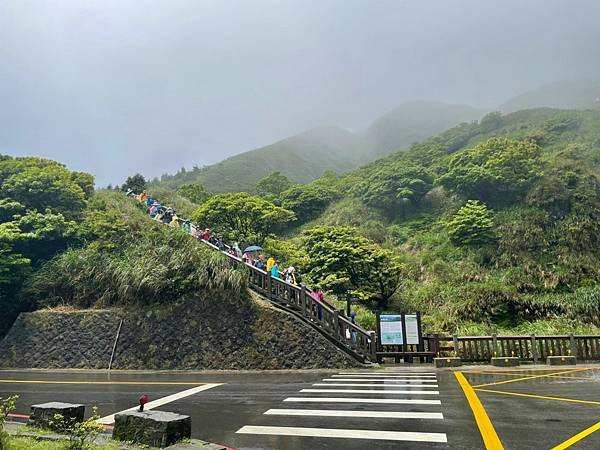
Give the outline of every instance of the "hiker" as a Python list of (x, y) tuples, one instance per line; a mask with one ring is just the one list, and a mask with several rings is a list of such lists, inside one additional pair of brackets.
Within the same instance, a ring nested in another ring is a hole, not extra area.
[(155, 204), (155, 200), (151, 197), (147, 197), (149, 198), (145, 201), (145, 204), (147, 207), (151, 207), (154, 202)]
[(226, 251), (228, 247), (224, 243), (221, 234), (216, 234), (215, 240), (215, 244), (221, 252), (222, 251)]
[(275, 259), (273, 257), (269, 257), (266, 264), (266, 271), (269, 272), (271, 271), (271, 269), (275, 263)]
[(281, 273), (280, 272), (276, 261), (274, 260), (273, 259), (273, 264), (270, 270), (271, 276), (275, 278), (280, 278)]
[(235, 256), (239, 258), (241, 258), (243, 255), (241, 250), (237, 242), (234, 242), (233, 248), (235, 252)]
[(311, 296), (315, 299), (316, 310), (316, 314), (320, 322), (322, 319), (322, 303), (324, 300), (324, 296), (323, 292), (319, 289), (315, 291), (311, 292)]
[(156, 202), (154, 202), (151, 206), (149, 212), (149, 214), (151, 218), (155, 218), (158, 213), (158, 212), (160, 205)]
[(263, 260), (264, 258), (261, 254), (255, 262), (254, 261), (254, 266), (259, 269), (261, 270), (265, 270), (266, 267), (264, 262)]
[(157, 209), (157, 212), (154, 218), (154, 220), (156, 220), (162, 222), (163, 220), (163, 218), (167, 211), (165, 207), (161, 206), (160, 205)]
[(165, 224), (169, 224), (172, 220), (173, 216), (175, 213), (172, 208), (167, 208), (162, 217), (162, 222)]
[(171, 219), (171, 220), (169, 224), (170, 226), (179, 228), (180, 226), (180, 220), (176, 214), (174, 212)]
[(296, 285), (298, 284), (296, 277), (295, 268), (291, 266), (284, 271), (285, 275), (285, 281), (291, 284)]
[(194, 224), (191, 224), (190, 227), (190, 233), (193, 237), (197, 239), (201, 239), (202, 237), (202, 231), (200, 227)]
[(180, 228), (185, 232), (189, 234), (191, 233), (191, 225), (189, 220), (183, 220), (180, 225)]
[[(350, 336), (346, 336), (348, 337), (346, 338), (351, 337), (352, 347), (356, 347), (357, 335), (355, 328), (351, 328), (350, 331)], [(355, 311), (351, 311), (349, 316), (348, 319), (352, 324), (356, 324), (356, 319), (355, 321), (356, 316), (356, 312)]]
[(208, 228), (206, 228), (202, 236), (202, 240), (203, 240), (208, 242), (210, 238), (210, 229)]
[(136, 195), (132, 189), (130, 188), (128, 188), (126, 192), (126, 196), (136, 197)]
[(252, 258), (250, 254), (251, 253), (245, 252), (242, 256), (242, 261), (247, 264), (252, 264)]

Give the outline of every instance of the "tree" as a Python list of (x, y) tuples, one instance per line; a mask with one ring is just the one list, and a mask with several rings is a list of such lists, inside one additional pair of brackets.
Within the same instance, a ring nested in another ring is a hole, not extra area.
[(494, 239), (492, 214), (485, 204), (470, 199), (445, 225), (451, 240), (455, 245), (462, 246), (478, 246), (491, 243)]
[(283, 192), (291, 188), (294, 184), (289, 178), (278, 171), (275, 171), (258, 182), (256, 186), (256, 191), (259, 195), (268, 199), (271, 199), (276, 197)]
[(425, 168), (420, 165), (400, 160), (381, 166), (378, 170), (373, 172), (354, 188), (354, 192), (368, 205), (383, 210), (389, 215), (393, 216), (404, 213), (407, 209), (416, 207), (425, 194), (430, 190), (433, 184), (433, 177)]
[(380, 309), (386, 308), (391, 297), (399, 288), (404, 266), (397, 257), (390, 251), (357, 234), (356, 229), (348, 227), (318, 227), (307, 231), (304, 235), (304, 248), (307, 254), (307, 268), (311, 277), (322, 287), (333, 292), (340, 297), (349, 293), (367, 301), (374, 301)]
[(177, 191), (178, 193), (192, 202), (197, 204), (201, 204), (208, 200), (213, 194), (205, 190), (201, 184), (187, 184), (180, 187)]
[[(64, 166), (52, 162), (32, 164), (25, 164), (21, 161), (15, 159), (8, 161), (3, 161), (3, 166), (11, 166), (11, 173), (4, 172), (7, 176), (3, 181), (0, 187), (0, 198), (10, 199), (24, 205), (28, 209), (33, 209), (40, 212), (48, 210), (65, 215), (67, 217), (78, 217), (86, 206), (86, 200), (93, 190), (93, 177), (87, 174), (77, 173), (73, 175)], [(88, 192), (81, 187), (80, 182)]]
[(438, 183), (447, 189), (458, 194), (464, 198), (480, 200), (489, 204), (510, 204), (522, 198), (532, 184), (541, 174), (539, 159), (541, 148), (534, 143), (526, 141), (519, 141), (502, 138), (491, 138), (485, 142), (481, 143), (470, 149), (463, 150), (450, 158), (445, 174), (438, 179)]
[(123, 191), (127, 191), (129, 189), (136, 193), (141, 193), (146, 189), (147, 183), (143, 175), (137, 173), (134, 175), (128, 177), (124, 183), (121, 188)]
[(238, 240), (245, 243), (262, 243), (266, 237), (287, 223), (295, 219), (293, 212), (275, 205), (260, 197), (244, 193), (227, 193), (214, 196), (197, 209), (192, 216), (193, 220), (202, 226), (210, 227), (221, 233), (229, 240)]
[(297, 185), (281, 193), (279, 198), (281, 206), (294, 212), (301, 223), (309, 221), (319, 216), (331, 202), (340, 197), (340, 195), (336, 187), (318, 180), (311, 183), (302, 185)]

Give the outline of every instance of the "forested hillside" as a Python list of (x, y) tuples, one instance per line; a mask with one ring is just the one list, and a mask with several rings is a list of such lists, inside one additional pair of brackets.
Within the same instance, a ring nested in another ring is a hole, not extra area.
[[(600, 181), (600, 111), (572, 111), (536, 109), (506, 115), (489, 114), (478, 123), (461, 125), (412, 146), (408, 152), (399, 152), (346, 175), (333, 176), (281, 192), (273, 201), (295, 212), (299, 219), (286, 232), (287, 240), (269, 244), (278, 249), (325, 289), (341, 294), (347, 291), (359, 297), (367, 307), (398, 311), (422, 311), (429, 331), (476, 333), (496, 331), (532, 332), (585, 331), (600, 326)], [(381, 279), (366, 281), (373, 275), (368, 265), (375, 269)], [(392, 280), (387, 290), (374, 288)]]
[[(149, 193), (202, 227), (209, 227), (227, 242), (262, 245), (264, 255), (277, 257), (281, 269), (292, 264), (308, 286), (323, 289), (332, 301), (354, 297), (359, 323), (373, 329), (375, 311), (422, 311), (427, 332), (491, 333), (597, 332), (600, 325), (600, 180), (600, 111), (574, 111), (546, 109), (525, 110), (504, 116), (490, 113), (479, 122), (463, 124), (344, 175), (328, 172), (308, 184), (297, 184), (275, 171), (246, 192), (214, 194), (193, 183), (175, 192), (162, 187), (149, 186)], [(143, 207), (117, 191), (93, 192), (93, 178), (46, 159), (4, 157), (0, 162), (2, 272), (1, 298), (4, 330), (18, 311), (60, 306), (70, 308), (126, 306), (148, 308), (193, 297), (199, 292), (230, 292), (237, 299), (245, 287), (245, 275), (229, 266), (221, 255), (210, 251), (177, 227), (167, 227), (149, 219)], [(144, 179), (133, 177), (125, 186)]]
[(295, 183), (307, 183), (319, 177), (327, 170), (343, 173), (357, 168), (380, 157), (387, 155), (393, 151), (406, 149), (413, 143), (433, 135), (462, 122), (467, 122), (480, 118), (484, 113), (469, 106), (420, 101), (405, 103), (377, 119), (363, 132), (354, 133), (337, 127), (323, 127), (310, 130), (264, 147), (230, 157), (214, 165), (180, 172), (174, 175), (163, 176), (160, 185), (174, 190), (188, 183), (202, 184), (205, 189), (216, 192), (231, 191), (250, 191), (260, 179), (273, 172), (280, 172)]
[[(266, 252), (293, 266), (306, 276), (304, 281), (344, 300), (348, 294), (359, 299), (355, 306), (363, 326), (373, 327), (373, 311), (423, 311), (428, 331), (472, 333), (593, 331), (600, 325), (600, 265), (596, 256), (600, 253), (600, 181), (600, 111), (574, 111), (543, 108), (518, 112), (503, 116), (499, 113), (488, 114), (479, 122), (463, 124), (342, 176), (331, 172), (310, 183), (297, 185), (280, 173), (274, 173), (260, 181), (254, 189), (263, 199), (244, 194), (206, 196), (192, 218), (224, 233), (226, 239), (263, 244)], [(194, 191), (191, 184), (181, 193)]]

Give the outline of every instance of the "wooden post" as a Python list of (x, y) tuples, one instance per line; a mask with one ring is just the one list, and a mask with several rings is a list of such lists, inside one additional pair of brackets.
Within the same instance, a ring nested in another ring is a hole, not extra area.
[(572, 334), (574, 333), (569, 333), (570, 346), (571, 354), (570, 356), (575, 356), (577, 359), (577, 348), (574, 335)]
[(304, 317), (309, 317), (308, 314), (307, 302), (306, 289), (304, 285), (302, 285), (301, 288), (299, 295), (300, 295), (300, 300)]
[(493, 355), (494, 357), (498, 357), (498, 345), (497, 336), (496, 334), (492, 334), (492, 341)]
[[(409, 350), (407, 342), (406, 330), (405, 317), (405, 313), (401, 314), (402, 337), (402, 352), (407, 353)], [(411, 363), (412, 363), (412, 358), (404, 356), (404, 362)], [(397, 359), (396, 362), (400, 362)]]
[(531, 342), (532, 356), (534, 364), (537, 364), (538, 360), (538, 356), (537, 343), (536, 339), (535, 334), (531, 334), (530, 337)]
[(377, 362), (377, 358), (376, 354), (377, 348), (377, 336), (375, 332), (371, 330), (370, 335), (370, 352), (371, 358), (370, 358), (372, 362)]
[(266, 283), (267, 298), (270, 300), (272, 299), (272, 283), (271, 274), (267, 272)]
[(454, 334), (453, 337), (453, 346), (455, 354), (455, 356), (458, 356), (459, 350), (459, 348), (458, 335)]
[(339, 341), (339, 314), (338, 310), (334, 310), (333, 313), (333, 327), (332, 331), (333, 337), (337, 338)]

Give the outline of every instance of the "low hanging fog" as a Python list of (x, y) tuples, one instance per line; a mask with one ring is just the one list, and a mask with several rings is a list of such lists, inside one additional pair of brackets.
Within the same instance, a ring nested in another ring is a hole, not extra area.
[(95, 173), (99, 186), (122, 181), (126, 176), (139, 171), (150, 177), (185, 166), (204, 165), (319, 125), (335, 125), (360, 131), (378, 116), (404, 102), (419, 99), (466, 104), (489, 111), (518, 94), (552, 81), (600, 78), (600, 2), (594, 0), (288, 0), (3, 0), (0, 4), (0, 154), (45, 156), (67, 163), (70, 168)]

